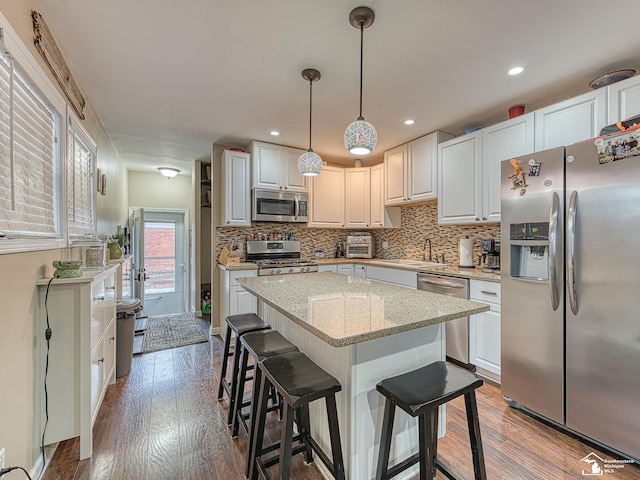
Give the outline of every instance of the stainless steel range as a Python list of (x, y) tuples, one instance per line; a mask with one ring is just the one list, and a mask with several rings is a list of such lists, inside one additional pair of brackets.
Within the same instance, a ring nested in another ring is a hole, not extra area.
[(257, 263), (259, 276), (301, 273), (318, 272), (318, 262), (307, 260), (300, 258), (300, 241), (281, 240), (283, 241), (247, 241), (246, 256), (247, 261)]

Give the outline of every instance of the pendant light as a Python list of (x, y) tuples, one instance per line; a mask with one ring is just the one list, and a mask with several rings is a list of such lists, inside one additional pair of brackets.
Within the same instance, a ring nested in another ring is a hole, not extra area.
[(365, 120), (362, 114), (362, 96), (363, 74), (363, 31), (374, 23), (375, 15), (371, 8), (362, 6), (352, 10), (349, 16), (350, 25), (360, 29), (361, 37), (360, 60), (360, 114), (356, 121), (352, 122), (345, 131), (344, 136), (345, 147), (353, 154), (358, 155), (364, 155), (368, 154), (375, 148), (377, 141), (377, 133), (373, 125)]
[(302, 71), (302, 77), (309, 82), (310, 87), (309, 130), (309, 149), (298, 158), (298, 167), (301, 173), (305, 176), (316, 176), (322, 171), (322, 160), (320, 156), (312, 150), (311, 146), (312, 130), (312, 83), (320, 79), (321, 75), (319, 71), (315, 69), (306, 69)]

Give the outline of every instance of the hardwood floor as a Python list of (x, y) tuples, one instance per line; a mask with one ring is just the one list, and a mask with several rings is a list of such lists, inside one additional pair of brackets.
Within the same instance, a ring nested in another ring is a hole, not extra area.
[[(134, 357), (131, 373), (109, 387), (94, 428), (94, 452), (90, 459), (79, 461), (79, 441), (73, 439), (60, 444), (42, 480), (243, 480), (247, 438), (242, 431), (237, 439), (233, 440), (226, 425), (226, 401), (219, 402), (216, 398), (222, 341), (219, 337), (210, 337), (209, 342)], [(486, 382), (477, 392), (479, 413), (488, 479), (538, 480), (585, 479), (581, 472), (590, 466), (580, 460), (592, 452), (604, 459), (619, 458), (598, 450), (535, 420), (505, 404), (497, 387)], [(447, 435), (438, 444), (440, 458), (463, 479), (472, 479), (473, 475), (463, 400), (459, 398), (447, 405)], [(292, 479), (319, 480), (323, 477), (315, 467), (304, 465), (301, 454), (293, 459)], [(625, 463), (624, 468), (603, 475), (604, 480), (640, 479), (640, 466)], [(269, 434), (275, 438), (279, 430), (277, 417), (273, 414), (269, 424)], [(278, 478), (279, 473), (277, 465), (270, 470), (273, 479)], [(202, 321), (202, 330), (208, 333), (208, 323)], [(446, 478), (438, 471), (438, 479)]]

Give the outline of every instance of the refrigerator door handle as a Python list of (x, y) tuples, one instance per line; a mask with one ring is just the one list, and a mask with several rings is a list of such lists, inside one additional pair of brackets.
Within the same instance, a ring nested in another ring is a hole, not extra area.
[(549, 257), (548, 261), (551, 301), (551, 305), (554, 312), (558, 309), (560, 302), (559, 286), (557, 278), (557, 250), (558, 252), (557, 242), (559, 238), (557, 230), (558, 230), (559, 202), (559, 196), (557, 192), (553, 192), (549, 218)]
[(567, 222), (568, 249), (567, 256), (568, 256), (567, 263), (567, 279), (569, 294), (570, 307), (571, 311), (574, 315), (578, 315), (578, 308), (575, 284), (575, 260), (574, 256), (575, 252), (575, 232), (577, 191), (573, 191), (570, 197)]

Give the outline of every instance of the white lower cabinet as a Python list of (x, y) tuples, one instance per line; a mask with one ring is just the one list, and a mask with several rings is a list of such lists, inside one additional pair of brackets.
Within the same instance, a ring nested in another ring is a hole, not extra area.
[(220, 293), (221, 304), (220, 317), (222, 322), (227, 316), (244, 313), (258, 313), (258, 302), (256, 297), (244, 289), (236, 283), (237, 278), (250, 277), (257, 277), (257, 270), (224, 270), (223, 274), (222, 289)]
[(344, 275), (351, 276), (355, 275), (354, 274), (354, 265), (352, 264), (338, 264), (337, 267), (337, 273)]
[(366, 268), (367, 279), (375, 280), (413, 288), (417, 288), (417, 273), (409, 271), (391, 268), (368, 265)]
[(323, 264), (318, 266), (318, 272), (330, 272), (337, 273), (337, 267), (339, 267), (335, 264), (326, 265), (328, 264)]
[(367, 278), (367, 266), (365, 265), (356, 264), (355, 266), (354, 264), (354, 276), (360, 278)]
[(470, 362), (477, 367), (478, 372), (500, 383), (501, 355), (501, 349), (500, 290), (500, 284), (496, 283), (477, 280), (470, 280), (470, 300), (486, 303), (490, 306), (490, 311), (470, 316), (469, 323), (469, 352)]
[[(117, 294), (116, 273), (118, 266), (114, 265), (102, 271), (85, 271), (83, 277), (54, 279), (49, 285), (49, 278), (38, 281), (40, 312), (35, 341), (36, 358), (34, 391), (36, 409), (39, 413), (35, 419), (34, 431), (40, 436), (46, 420), (44, 409), (48, 408), (49, 417), (44, 441), (45, 445), (80, 436), (80, 460), (92, 456), (92, 428), (109, 384), (115, 383), (116, 337), (116, 302)], [(44, 382), (47, 358), (48, 362), (47, 383), (48, 405), (45, 405)], [(45, 336), (48, 324), (52, 330), (48, 350)], [(42, 441), (38, 437), (37, 445)]]

